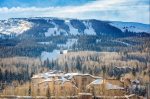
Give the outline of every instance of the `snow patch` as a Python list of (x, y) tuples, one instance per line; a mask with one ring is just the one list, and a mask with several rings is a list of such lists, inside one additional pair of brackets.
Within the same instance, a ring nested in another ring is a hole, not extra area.
[(131, 32), (143, 32), (150, 33), (150, 25), (146, 24), (139, 23), (127, 22), (111, 22), (110, 25), (114, 26), (122, 30), (123, 33), (126, 29)]
[(52, 44), (52, 42), (38, 42), (38, 44), (42, 44), (47, 45)]
[(67, 24), (69, 27), (71, 36), (72, 35), (78, 35), (79, 34), (78, 29), (74, 28), (71, 24), (69, 20), (68, 20), (64, 22), (66, 23), (64, 24)]
[(76, 44), (78, 40), (79, 39), (68, 39), (66, 43), (64, 44), (57, 44), (58, 47), (63, 48), (61, 47), (68, 49), (69, 49), (74, 45), (72, 44)]
[(41, 60), (43, 61), (47, 59), (51, 60), (55, 60), (59, 57), (60, 53), (60, 51), (58, 50), (53, 50), (53, 52), (49, 52), (43, 51), (41, 54)]
[(49, 28), (47, 32), (45, 32), (45, 36), (48, 37), (54, 35), (56, 35), (57, 28)]
[(58, 25), (52, 22), (52, 24), (56, 27), (52, 28), (49, 28), (47, 32), (45, 32), (45, 36), (47, 37), (51, 36), (64, 35), (68, 35), (67, 31), (59, 28)]
[(74, 77), (72, 76), (81, 75), (78, 73), (66, 73), (68, 74), (64, 74), (64, 77), (68, 79), (72, 79)]
[(127, 46), (131, 46), (131, 44), (121, 41), (113, 41), (116, 42), (123, 44)]
[(96, 33), (91, 24), (92, 23), (87, 22), (83, 22), (86, 27), (85, 31), (84, 29), (84, 34), (89, 35), (96, 35)]
[(33, 25), (32, 23), (24, 20), (15, 20), (11, 19), (9, 20), (5, 20), (0, 22), (0, 33), (8, 35), (12, 34), (16, 34), (17, 35), (21, 34), (26, 31), (30, 29)]

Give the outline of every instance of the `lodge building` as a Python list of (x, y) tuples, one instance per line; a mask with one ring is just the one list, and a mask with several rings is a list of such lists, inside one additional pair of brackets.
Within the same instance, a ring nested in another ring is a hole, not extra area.
[(39, 95), (45, 96), (47, 92), (48, 88), (49, 90), (51, 95), (54, 96), (71, 96), (78, 95), (78, 93), (90, 93), (93, 95), (102, 95), (115, 96), (113, 95), (121, 96), (125, 94), (125, 92), (123, 84), (121, 81), (114, 79), (104, 79), (101, 77), (94, 76), (89, 74), (73, 73), (65, 73), (58, 71), (49, 71), (49, 72), (38, 74), (33, 76), (32, 79), (32, 94), (41, 96)]

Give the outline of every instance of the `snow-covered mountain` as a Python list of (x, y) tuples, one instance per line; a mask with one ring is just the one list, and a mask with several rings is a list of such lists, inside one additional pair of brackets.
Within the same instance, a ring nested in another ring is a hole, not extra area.
[[(20, 56), (41, 57), (47, 55), (49, 56), (43, 58), (46, 59), (52, 56), (59, 55), (58, 51), (56, 50), (81, 51), (85, 50), (100, 51), (117, 51), (122, 50), (122, 47), (125, 47), (140, 46), (144, 44), (143, 41), (139, 41), (137, 40), (140, 36), (144, 39), (149, 39), (150, 35), (150, 31), (149, 29), (150, 25), (146, 24), (135, 23), (129, 22), (128, 23), (124, 22), (102, 21), (93, 19), (85, 20), (71, 19), (65, 18), (67, 19), (53, 18), (13, 18), (11, 19), (5, 20), (1, 20), (0, 23), (0, 55), (1, 57)], [(137, 38), (135, 40), (134, 39), (132, 41), (132, 38)], [(137, 50), (139, 49), (135, 49), (133, 50)], [(54, 56), (53, 59), (55, 58)]]
[(32, 28), (32, 23), (24, 20), (18, 19), (10, 19), (8, 20), (1, 20), (0, 23), (0, 33), (2, 34), (11, 35), (9, 34), (14, 34), (18, 35), (23, 33), (28, 30)]
[(110, 25), (114, 26), (122, 30), (122, 32), (125, 32), (127, 30), (131, 32), (137, 32), (135, 33), (143, 32), (150, 33), (150, 25), (140, 23), (128, 22), (111, 22)]
[(92, 20), (87, 20), (69, 19), (49, 18), (13, 18), (11, 19), (5, 20), (1, 20), (0, 23), (0, 38), (7, 36), (13, 37), (16, 36), (23, 35), (27, 35), (33, 37), (46, 37), (58, 35), (89, 35), (108, 36), (121, 36), (127, 35), (129, 36), (134, 34), (125, 34), (126, 30), (128, 30), (128, 32), (143, 33), (141, 32), (145, 33), (150, 34), (150, 25), (146, 24), (137, 23), (127, 22), (117, 22), (103, 21), (91, 19)]

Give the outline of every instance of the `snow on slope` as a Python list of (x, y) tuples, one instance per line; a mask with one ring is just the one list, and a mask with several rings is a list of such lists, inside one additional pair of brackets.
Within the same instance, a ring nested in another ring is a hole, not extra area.
[[(53, 28), (49, 28), (47, 32), (45, 32), (45, 36), (58, 35), (62, 34), (61, 33), (61, 32), (65, 34), (66, 35), (68, 35), (66, 30), (60, 29), (58, 29), (58, 27), (55, 23), (51, 23), (56, 27)], [(84, 34), (89, 35), (96, 35), (96, 34), (91, 24), (92, 23), (86, 22), (84, 22), (84, 24), (86, 27), (85, 31), (84, 29)], [(80, 34), (78, 30), (79, 29), (74, 28), (70, 22), (70, 20), (69, 19), (65, 19), (65, 24), (68, 25), (70, 31), (68, 32), (72, 35), (79, 35)]]
[(115, 40), (117, 41), (113, 41), (119, 43), (120, 43), (127, 46), (131, 46), (132, 45), (126, 42)]
[[(23, 33), (33, 27), (34, 23), (34, 20), (33, 23), (28, 21), (29, 20), (19, 19), (9, 19), (7, 20), (0, 20), (0, 32), (1, 34), (12, 35), (10, 34), (14, 35), (18, 35)], [(48, 37), (54, 35), (70, 35), (68, 34), (74, 35), (78, 35), (83, 34), (78, 31), (78, 30), (80, 27), (78, 29), (73, 27), (70, 21), (73, 19), (61, 19), (64, 20), (66, 25), (68, 25), (70, 31), (60, 28), (61, 27), (54, 23), (56, 22), (52, 20), (54, 19), (52, 18), (41, 18), (48, 21), (46, 22), (51, 22), (54, 26), (54, 28), (49, 27), (49, 28), (46, 33), (45, 31), (45, 36)], [(122, 30), (123, 31), (127, 30), (126, 29), (132, 32), (143, 32), (150, 33), (150, 25), (138, 23), (128, 22), (110, 22), (109, 24), (118, 28)], [(86, 28), (84, 31), (84, 34), (87, 35), (96, 35), (96, 33), (92, 26), (92, 24), (89, 20), (85, 20), (83, 21), (82, 21)], [(29, 18), (32, 19), (42, 19), (40, 18)], [(51, 21), (48, 20), (52, 19), (51, 20)]]
[(27, 21), (23, 20), (13, 20), (9, 19), (11, 20), (4, 20), (0, 21), (0, 33), (8, 35), (12, 34), (16, 34), (17, 35), (21, 34), (26, 31), (30, 29), (33, 25), (33, 24)]
[(53, 35), (57, 35), (55, 34), (57, 30), (57, 28), (49, 28), (47, 32), (45, 32), (45, 36), (48, 37)]
[(85, 31), (84, 29), (84, 34), (89, 35), (96, 35), (96, 33), (91, 24), (92, 23), (86, 22), (84, 22), (84, 24), (86, 27)]
[(47, 45), (52, 44), (52, 42), (38, 42), (38, 44), (42, 44)]
[[(87, 22), (83, 22), (86, 27), (85, 31), (84, 29), (84, 34), (89, 35), (96, 35), (96, 33), (91, 24), (92, 23)], [(78, 29), (75, 28), (71, 25), (70, 20), (65, 20), (65, 25), (66, 23), (69, 27), (71, 36), (72, 35), (76, 35), (80, 34), (78, 30)]]
[(114, 26), (120, 29), (124, 32), (126, 29), (131, 32), (143, 32), (150, 33), (150, 25), (146, 24), (139, 23), (127, 22), (111, 22), (110, 25)]
[[(59, 28), (58, 27), (55, 23), (51, 23), (56, 27), (52, 28), (49, 28), (47, 32), (45, 32), (45, 36), (47, 37), (53, 35), (61, 35), (62, 32), (64, 35), (68, 35), (67, 31)], [(78, 31), (78, 29), (74, 28), (71, 24), (69, 19), (65, 19), (65, 24), (68, 25), (70, 31), (68, 32), (72, 35), (76, 35), (80, 34)]]
[(59, 28), (59, 26), (52, 22), (52, 24), (56, 27), (52, 28), (49, 28), (47, 32), (45, 32), (45, 35), (46, 37), (59, 35), (64, 34), (62, 35), (67, 35), (67, 31)]
[(66, 43), (67, 44), (57, 44), (58, 47), (63, 48), (61, 47), (68, 49), (69, 49), (74, 45), (72, 44), (76, 44), (78, 40), (79, 39), (68, 39)]
[(66, 23), (69, 27), (71, 36), (72, 35), (76, 35), (79, 34), (78, 29), (75, 28), (71, 25), (70, 20), (65, 20), (65, 25)]
[(57, 59), (59, 57), (60, 53), (60, 51), (58, 50), (53, 50), (53, 52), (48, 52), (44, 51), (41, 53), (41, 57), (42, 61), (47, 60), (45, 59), (53, 60)]

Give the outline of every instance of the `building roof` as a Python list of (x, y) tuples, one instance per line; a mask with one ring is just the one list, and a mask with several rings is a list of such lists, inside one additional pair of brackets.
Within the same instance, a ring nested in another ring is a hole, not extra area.
[(102, 84), (103, 83), (103, 79), (97, 79), (92, 82), (90, 83), (93, 84)]
[(106, 89), (110, 90), (114, 90), (117, 89), (115, 90), (119, 89), (117, 90), (121, 89), (120, 90), (124, 89), (124, 88), (117, 85), (114, 85), (110, 83), (106, 83)]
[(55, 71), (50, 71), (45, 73), (41, 73), (33, 76), (32, 79), (41, 78), (45, 78), (45, 79), (53, 77), (56, 77), (64, 75), (64, 73), (63, 72), (54, 70)]
[[(71, 79), (75, 76), (89, 76), (95, 79), (97, 80), (95, 80), (88, 85), (88, 86), (93, 85), (103, 84), (103, 79), (102, 77), (98, 77), (88, 74), (74, 73), (66, 73), (66, 74), (59, 71), (50, 71), (48, 72), (36, 75), (35, 75), (31, 78), (39, 78), (43, 77), (44, 78), (43, 81), (38, 83), (39, 84), (46, 82), (52, 82), (50, 81), (59, 82), (58, 84), (64, 84), (66, 82), (71, 82), (72, 84)], [(118, 86), (120, 85), (116, 85), (112, 82), (111, 84), (111, 81), (104, 80), (106, 82), (104, 82), (106, 86), (107, 89), (123, 89), (125, 88)], [(57, 78), (53, 79), (55, 78), (53, 77), (59, 77)]]
[(137, 80), (133, 80), (130, 82), (138, 84), (140, 83), (140, 81), (136, 79)]
[(66, 73), (65, 75), (64, 73), (64, 77), (70, 80), (71, 79), (75, 76), (91, 76), (91, 77), (96, 79), (101, 78), (103, 77), (92, 76), (94, 75), (88, 74), (76, 73)]
[[(111, 82), (106, 82), (106, 80), (104, 80), (104, 83), (106, 87), (106, 89), (110, 90), (114, 90), (117, 89), (115, 90), (120, 89), (121, 90), (125, 88), (119, 86), (119, 85), (112, 84)], [(99, 85), (103, 84), (103, 79), (97, 79), (95, 80), (88, 85), (87, 87), (89, 87), (91, 85)]]

